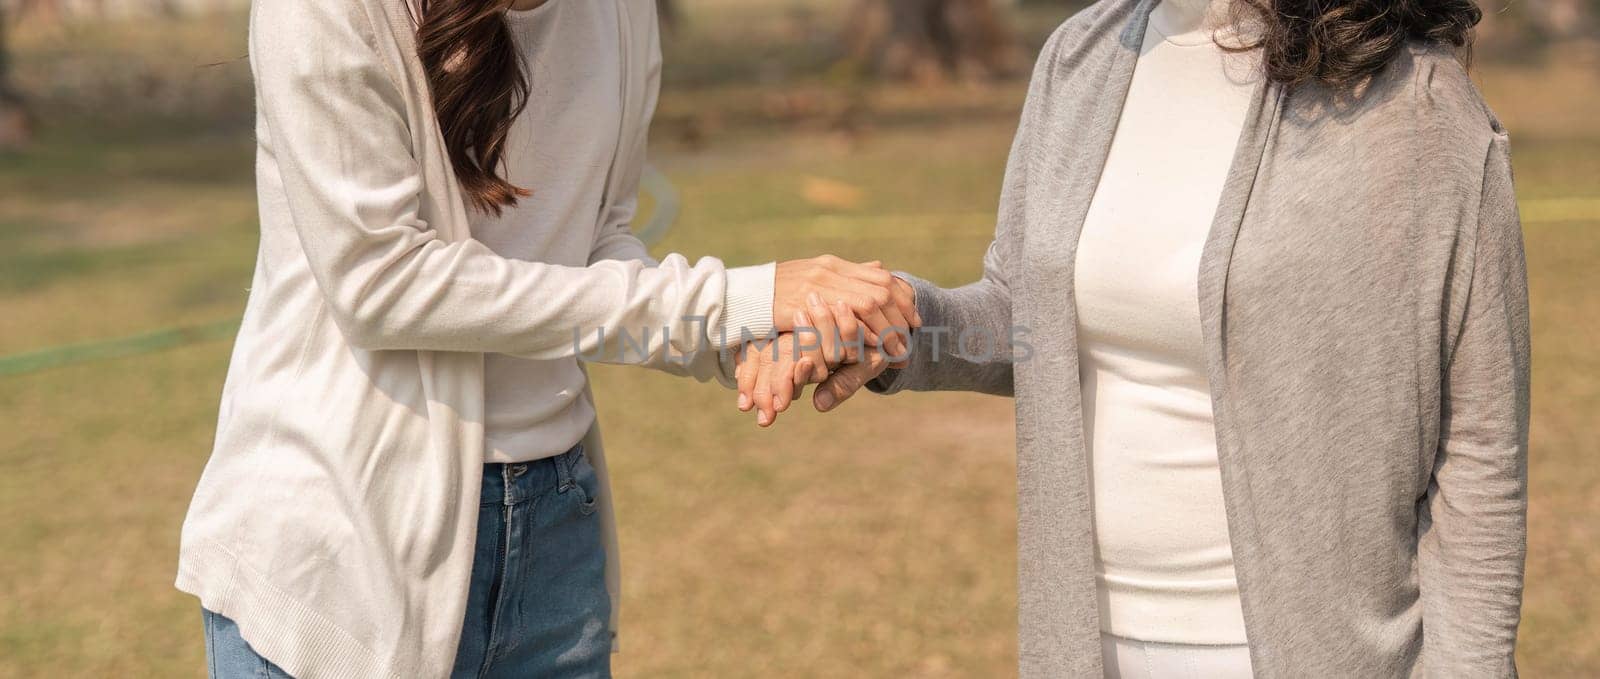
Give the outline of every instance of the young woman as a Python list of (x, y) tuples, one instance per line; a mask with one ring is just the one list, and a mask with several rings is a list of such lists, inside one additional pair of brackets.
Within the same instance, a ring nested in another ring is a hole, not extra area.
[[(1525, 269), (1505, 135), (1457, 60), (1480, 13), (1468, 0), (1341, 1), (1103, 0), (1064, 24), (1039, 60), (1007, 171), (997, 231), (981, 281), (949, 291), (913, 278), (923, 320), (908, 368), (885, 372), (871, 385), (878, 391), (960, 389), (1016, 396), (1018, 429), (1021, 669), (1023, 677), (1512, 677), (1524, 558), (1529, 346)], [(884, 368), (876, 363), (843, 369), (813, 398), (826, 410)]]
[(222, 398), (216, 444), (184, 525), (177, 586), (201, 598), (213, 677), (607, 677), (616, 607), (616, 551), (595, 412), (578, 358), (637, 364), (703, 379), (730, 381), (718, 349), (789, 327), (809, 296), (867, 328), (907, 324), (909, 289), (881, 269), (828, 257), (741, 269), (673, 255), (656, 264), (629, 231), (660, 67), (653, 0), (422, 0), (270, 0), (252, 6), (249, 53), (257, 87), (258, 187), (262, 235), (255, 277)]

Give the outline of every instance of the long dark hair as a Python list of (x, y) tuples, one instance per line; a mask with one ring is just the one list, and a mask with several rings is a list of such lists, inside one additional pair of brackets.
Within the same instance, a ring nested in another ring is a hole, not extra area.
[(482, 212), (497, 214), (530, 193), (512, 184), (499, 174), (510, 127), (527, 102), (528, 84), (504, 16), (512, 0), (417, 0), (417, 48), (453, 169), (470, 206)]
[(1234, 23), (1252, 27), (1255, 41), (1243, 47), (1262, 49), (1267, 79), (1289, 86), (1317, 83), (1336, 89), (1353, 89), (1377, 73), (1412, 39), (1453, 46), (1464, 61), (1469, 54), (1473, 29), (1483, 15), (1472, 0), (1236, 0), (1232, 7)]

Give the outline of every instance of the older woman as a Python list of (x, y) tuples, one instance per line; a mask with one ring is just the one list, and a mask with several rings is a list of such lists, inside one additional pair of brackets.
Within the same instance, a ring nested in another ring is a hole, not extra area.
[[(1457, 61), (1480, 14), (1468, 0), (1294, 2), (1103, 0), (1061, 26), (1040, 57), (1006, 175), (997, 231), (980, 281), (952, 290), (912, 278), (923, 323), (907, 368), (886, 371), (880, 357), (840, 370), (813, 398), (826, 411), (872, 377), (874, 391), (967, 390), (1017, 397), (1021, 676), (1512, 677), (1524, 558), (1529, 348), (1525, 272), (1505, 134)], [(786, 362), (748, 361), (740, 368), (781, 384)]]

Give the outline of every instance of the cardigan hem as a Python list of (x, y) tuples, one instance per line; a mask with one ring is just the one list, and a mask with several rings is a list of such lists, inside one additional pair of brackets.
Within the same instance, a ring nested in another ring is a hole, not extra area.
[(344, 677), (355, 679), (382, 677), (396, 679), (413, 674), (390, 666), (341, 627), (333, 623), (310, 606), (273, 584), (226, 548), (213, 543), (185, 547), (181, 552), (175, 587), (199, 598), (203, 608), (231, 619), (238, 625), (241, 635), (254, 651), (293, 676)]

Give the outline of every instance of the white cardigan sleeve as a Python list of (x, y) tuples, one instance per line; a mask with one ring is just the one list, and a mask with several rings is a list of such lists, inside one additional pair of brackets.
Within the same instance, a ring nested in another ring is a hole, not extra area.
[[(544, 360), (577, 355), (589, 360), (650, 364), (678, 360), (720, 344), (727, 276), (720, 261), (708, 257), (693, 264), (676, 254), (659, 263), (605, 259), (581, 268), (505, 259), (475, 240), (446, 242), (418, 214), (424, 174), (414, 155), (403, 94), (379, 58), (377, 34), (360, 4), (318, 0), (276, 0), (256, 4), (251, 20), (250, 55), (264, 126), (262, 148), (276, 162), (304, 253), (334, 319), (352, 345), (367, 350), (401, 349), (500, 353)], [(622, 340), (646, 338), (644, 352)]]
[[(632, 123), (630, 136), (622, 140), (611, 171), (613, 176), (601, 225), (591, 249), (589, 264), (608, 260), (636, 260), (656, 265), (647, 248), (634, 233), (632, 223), (637, 215), (641, 177), (646, 160), (650, 124), (657, 106), (661, 82), (662, 61), (659, 26), (651, 16), (642, 60), (644, 75), (641, 95), (629, 104), (638, 110), (626, 112)], [(769, 263), (762, 265), (727, 269), (725, 302), (721, 330), (712, 329), (719, 337), (738, 338), (742, 332), (752, 337), (767, 337), (773, 329), (772, 311), (776, 265)], [(653, 11), (653, 4), (644, 4), (646, 8)]]

